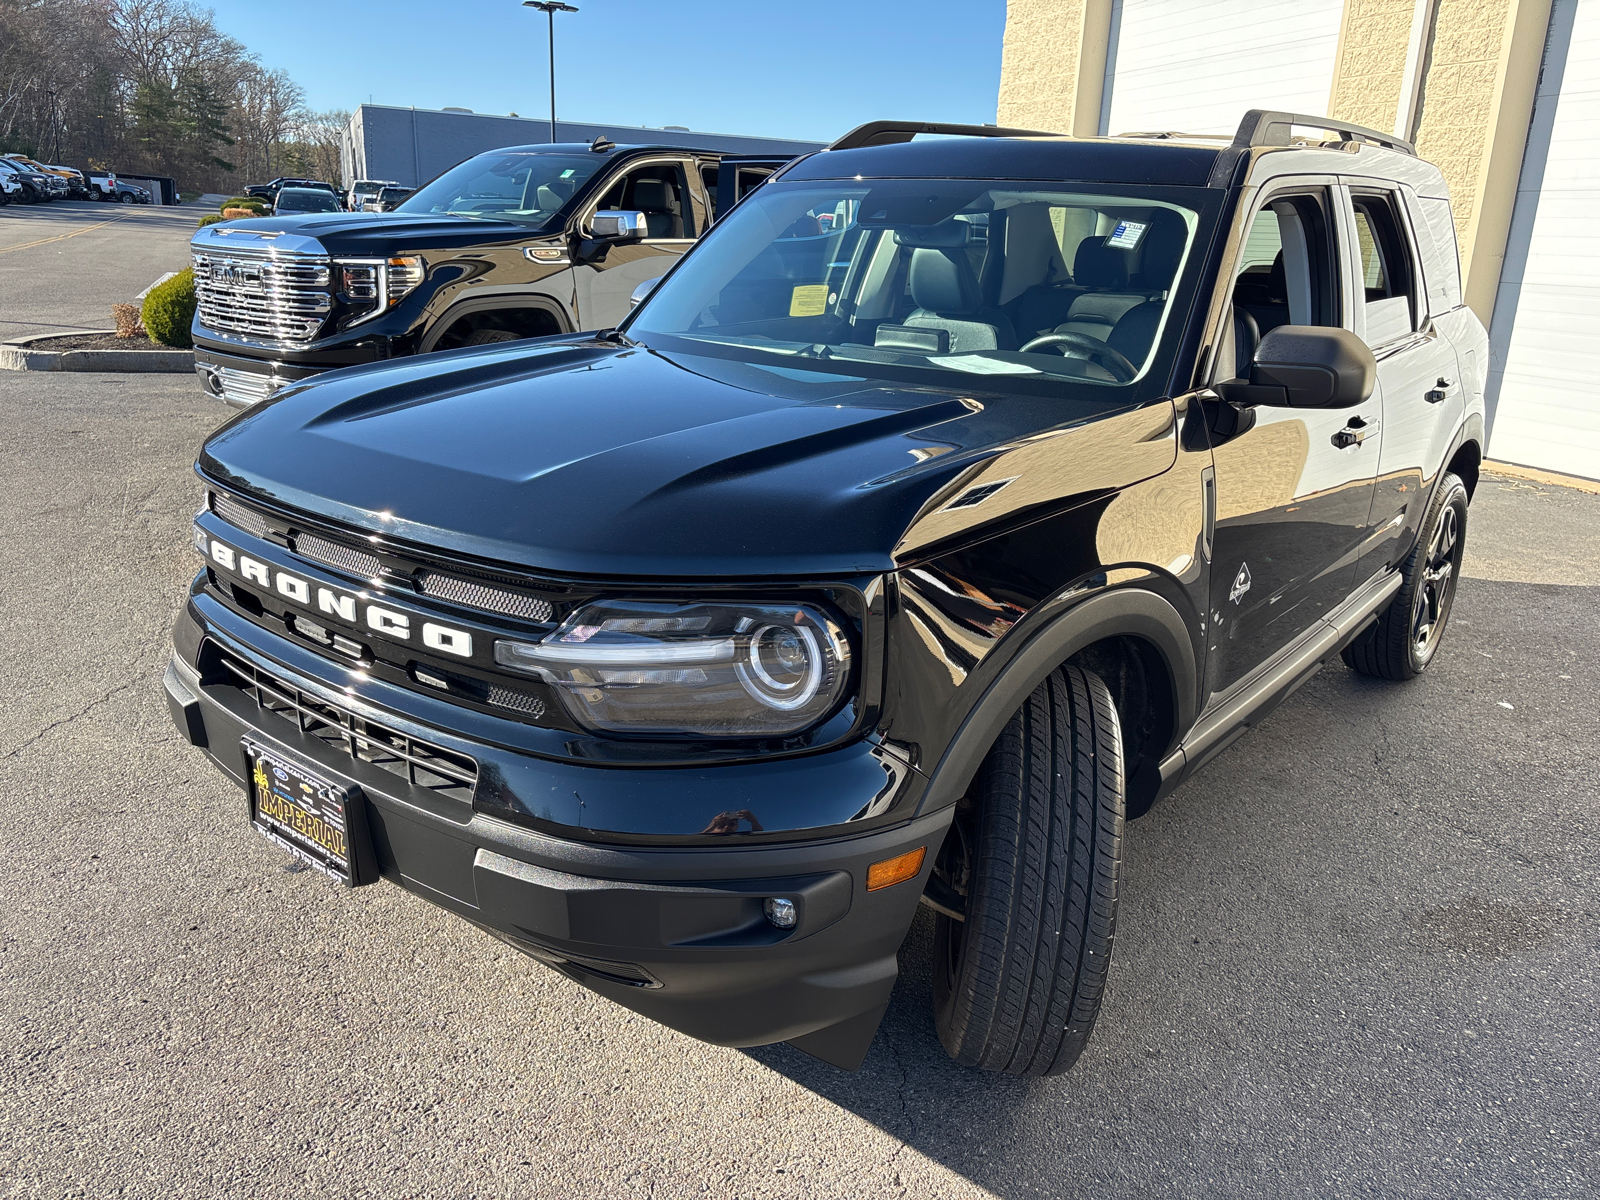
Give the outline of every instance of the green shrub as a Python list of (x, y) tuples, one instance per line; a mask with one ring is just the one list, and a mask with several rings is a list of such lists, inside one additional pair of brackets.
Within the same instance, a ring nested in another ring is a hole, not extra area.
[(200, 217), (198, 221), (198, 227), (202, 227), (221, 222), (228, 219), (220, 213), (206, 214)]
[(192, 268), (185, 270), (151, 290), (144, 300), (141, 316), (143, 323), (152, 340), (165, 345), (180, 348), (192, 348), (191, 326), (196, 306), (196, 295)]
[(246, 208), (254, 210), (259, 215), (267, 215), (268, 205), (260, 198), (237, 196), (224, 201), (219, 207), (219, 211), (224, 211), (231, 208)]

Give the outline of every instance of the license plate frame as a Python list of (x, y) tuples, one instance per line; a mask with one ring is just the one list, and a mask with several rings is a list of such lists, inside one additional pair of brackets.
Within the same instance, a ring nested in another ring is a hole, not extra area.
[(366, 802), (358, 787), (334, 785), (295, 758), (245, 737), (241, 743), (247, 770), (245, 786), (249, 823), (259, 834), (310, 867), (350, 888), (376, 882), (375, 858), (366, 822)]

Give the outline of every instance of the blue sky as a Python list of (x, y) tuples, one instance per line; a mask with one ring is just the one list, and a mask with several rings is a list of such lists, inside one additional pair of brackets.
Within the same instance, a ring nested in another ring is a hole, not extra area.
[[(558, 115), (570, 119), (652, 126), (683, 125), (699, 131), (827, 140), (864, 121), (889, 117), (967, 122), (995, 121), (1005, 0), (827, 0), (823, 2), (573, 0), (582, 11), (556, 16)], [(273, 68), (284, 68), (305, 89), (312, 108), (351, 108), (362, 102), (434, 108), (450, 105), (529, 117), (548, 116), (546, 17), (514, 0), (213, 0), (217, 24)]]

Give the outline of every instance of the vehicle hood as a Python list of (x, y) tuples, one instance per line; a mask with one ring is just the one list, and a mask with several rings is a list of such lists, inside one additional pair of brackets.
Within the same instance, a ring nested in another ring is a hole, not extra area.
[(411, 250), (444, 249), (508, 241), (531, 242), (545, 240), (556, 235), (513, 222), (427, 214), (338, 212), (241, 219), (205, 227), (192, 240), (193, 246), (212, 248), (284, 249), (292, 245), (302, 253), (322, 251), (335, 256), (385, 255)]
[(201, 450), (201, 472), (247, 495), (398, 540), (548, 573), (636, 578), (817, 576), (890, 570), (918, 514), (936, 511), (1008, 444), (1037, 443), (1039, 431), (1084, 422), (1105, 408), (1068, 400), (1005, 396), (782, 368), (570, 338), (531, 346), (474, 348), (336, 372), (290, 390), (219, 429)]

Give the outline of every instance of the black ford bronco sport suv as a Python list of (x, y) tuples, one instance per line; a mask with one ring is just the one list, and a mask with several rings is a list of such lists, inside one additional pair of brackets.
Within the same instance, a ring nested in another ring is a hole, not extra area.
[(1484, 328), (1462, 304), (1453, 229), (1441, 174), (1392, 137), (1341, 125), (1323, 142), (1292, 136), (1328, 120), (1255, 111), (1232, 141), (1068, 138), (993, 128), (875, 123), (787, 167), (733, 208), (618, 328), (343, 370), (283, 391), (210, 436), (196, 465), (206, 496), (192, 533), (203, 563), (178, 622), (165, 686), (177, 726), (241, 787), (250, 822), (271, 840), (351, 886), (386, 879), (445, 907), (609, 998), (698, 1038), (732, 1047), (784, 1041), (844, 1068), (860, 1064), (889, 1000), (899, 947), (920, 902), (937, 912), (936, 1026), (954, 1058), (989, 1070), (1048, 1075), (1074, 1063), (1097, 1017), (1112, 949), (1123, 829), (1335, 656), (1364, 674), (1401, 682), (1430, 665), (1450, 615), (1483, 438)]
[(318, 214), (241, 220), (202, 227), (190, 242), (198, 306), (192, 324), (197, 373), (207, 392), (245, 408), (285, 385), (330, 369), (432, 351), (615, 326), (627, 314), (632, 293), (662, 275), (708, 226), (717, 211), (788, 160), (660, 146), (619, 146), (599, 137), (592, 143), (510, 147), (471, 157), (421, 187), (390, 212)]

